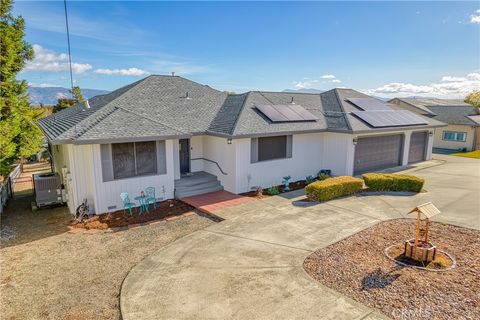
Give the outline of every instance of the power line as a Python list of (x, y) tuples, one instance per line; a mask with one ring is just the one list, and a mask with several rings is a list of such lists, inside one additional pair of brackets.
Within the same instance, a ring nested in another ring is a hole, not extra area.
[(69, 28), (68, 19), (67, 8), (67, 4), (66, 0), (64, 0), (65, 21), (66, 25), (67, 37), (68, 50), (69, 64), (70, 77), (71, 85), (71, 92), (73, 96), (73, 86), (74, 88), (73, 81), (72, 63), (71, 54), (70, 41)]

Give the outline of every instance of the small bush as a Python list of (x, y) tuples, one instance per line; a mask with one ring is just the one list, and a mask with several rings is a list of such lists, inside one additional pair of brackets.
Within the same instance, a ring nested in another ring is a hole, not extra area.
[(337, 198), (343, 196), (350, 195), (358, 192), (362, 190), (363, 186), (363, 181), (360, 179), (348, 176), (338, 176), (340, 177), (331, 178), (320, 181), (314, 182), (305, 187), (306, 196), (309, 200), (318, 201), (326, 201)]
[(418, 193), (422, 190), (424, 183), (424, 179), (419, 178), (414, 176), (397, 174), (365, 173), (367, 174), (362, 175), (366, 185), (370, 191), (393, 191), (414, 192)]
[(280, 192), (277, 187), (273, 186), (267, 189), (267, 194), (270, 195), (278, 195)]
[(306, 179), (306, 184), (309, 184), (315, 181), (317, 179), (313, 176), (311, 175), (307, 175), (305, 181)]
[(325, 173), (321, 173), (318, 175), (318, 179), (322, 181), (323, 180), (327, 180), (325, 179), (331, 178), (331, 176)]

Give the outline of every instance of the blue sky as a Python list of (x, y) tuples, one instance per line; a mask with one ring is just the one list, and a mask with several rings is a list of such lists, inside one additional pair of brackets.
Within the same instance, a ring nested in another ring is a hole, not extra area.
[[(315, 88), (324, 90), (334, 87), (349, 87), (380, 96), (409, 95), (451, 97), (461, 96), (471, 89), (480, 88), (480, 2), (216, 2), (99, 2), (70, 1), (68, 4), (75, 83), (82, 87), (112, 90), (151, 74), (169, 74), (173, 71), (177, 74), (222, 90), (241, 92), (249, 90), (282, 90), (286, 88)], [(66, 59), (67, 50), (62, 1), (17, 1), (13, 13), (22, 15), (26, 20), (27, 41), (35, 45), (36, 57), (19, 76), (33, 84), (69, 86)]]

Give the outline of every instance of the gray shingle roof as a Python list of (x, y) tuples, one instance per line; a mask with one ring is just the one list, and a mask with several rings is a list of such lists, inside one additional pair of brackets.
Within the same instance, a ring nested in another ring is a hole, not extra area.
[[(40, 120), (39, 124), (49, 140), (55, 143), (98, 143), (116, 140), (126, 141), (146, 139), (187, 137), (198, 134), (208, 134), (234, 137), (305, 132), (334, 131), (350, 132), (376, 130), (349, 114), (357, 109), (346, 100), (352, 97), (369, 97), (361, 93), (350, 89), (335, 89), (319, 94), (280, 92), (267, 92), (253, 91), (241, 94), (230, 95), (201, 84), (176, 76), (150, 76), (107, 94), (89, 99), (90, 109), (82, 103)], [(293, 103), (300, 105), (317, 117), (318, 121), (273, 123), (256, 109), (256, 105), (275, 104), (291, 104), (293, 98)], [(442, 125), (437, 121), (429, 119), (429, 126)]]
[(478, 123), (474, 120), (470, 119), (469, 116), (473, 116), (478, 114), (478, 108), (466, 103), (462, 100), (458, 99), (449, 99), (405, 98), (395, 98), (401, 101), (405, 102), (424, 111), (428, 114), (432, 116), (433, 119), (449, 124), (464, 125), (477, 125)]
[(475, 121), (469, 118), (468, 116), (473, 116), (478, 114), (474, 106), (466, 105), (468, 106), (428, 106), (428, 108), (435, 114), (434, 119), (448, 124), (463, 125), (469, 125), (473, 126), (478, 125)]

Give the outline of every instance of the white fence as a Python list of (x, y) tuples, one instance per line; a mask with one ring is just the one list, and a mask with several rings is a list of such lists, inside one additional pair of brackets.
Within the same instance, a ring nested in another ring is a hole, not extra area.
[(0, 213), (2, 213), (4, 207), (9, 199), (12, 197), (16, 179), (20, 176), (21, 172), (20, 164), (19, 166), (18, 164), (15, 168), (8, 176), (0, 185)]

